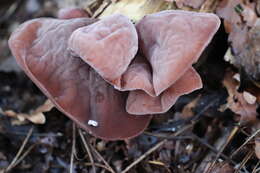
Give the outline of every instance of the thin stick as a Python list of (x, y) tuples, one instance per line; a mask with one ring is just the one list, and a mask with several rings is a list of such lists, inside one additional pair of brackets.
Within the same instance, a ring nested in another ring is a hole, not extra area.
[(235, 172), (235, 173), (239, 173), (242, 167), (244, 167), (248, 160), (253, 156), (254, 152), (255, 151), (249, 151), (248, 153), (242, 161), (239, 167)]
[(32, 134), (33, 130), (33, 127), (31, 127), (31, 128), (28, 132), (28, 133), (21, 146), (16, 155), (10, 164), (6, 169), (6, 172), (10, 171), (12, 168), (15, 168), (13, 167), (17, 165), (15, 164), (18, 159), (19, 158), (21, 154), (24, 149), (24, 148), (27, 143), (29, 139)]
[(252, 173), (256, 173), (256, 169), (257, 171), (259, 164), (260, 166), (260, 161), (258, 161), (252, 172)]
[(160, 147), (168, 141), (166, 139), (158, 143), (153, 147), (146, 152), (140, 157), (131, 164), (125, 168), (122, 172), (123, 173), (125, 173), (129, 171), (129, 170), (140, 162), (149, 155)]
[(103, 2), (99, 7), (94, 13), (91, 17), (93, 18), (97, 18), (99, 15), (100, 17), (100, 15), (110, 4), (110, 2), (108, 1), (103, 1)]
[(239, 151), (252, 139), (260, 132), (260, 129), (258, 129), (255, 133), (248, 138), (236, 151), (232, 153), (230, 157), (232, 158), (232, 157), (238, 153), (238, 151)]
[(115, 173), (116, 173), (113, 169), (103, 157), (91, 144), (90, 146), (92, 150), (97, 156), (107, 167), (108, 168), (110, 169), (110, 172)]
[(237, 127), (236, 125), (232, 130), (230, 134), (227, 139), (227, 140), (222, 146), (218, 152), (214, 160), (210, 165), (207, 170), (206, 173), (209, 173), (210, 172), (217, 161), (219, 157), (226, 147), (230, 142), (233, 138), (239, 129), (238, 125)]
[(30, 146), (23, 154), (24, 155), (20, 155), (22, 156), (16, 161), (16, 163), (12, 166), (15, 167), (26, 157), (37, 144), (34, 144)]
[[(48, 133), (34, 133), (30, 136), (35, 137), (61, 137), (64, 135), (61, 133), (54, 134)], [(24, 136), (25, 136), (28, 134), (23, 132), (9, 131), (5, 131), (3, 132), (11, 135)]]
[[(165, 139), (163, 140), (155, 145), (155, 146), (150, 149), (141, 156), (131, 164), (124, 169), (121, 173), (125, 173), (129, 171), (129, 170), (140, 162), (149, 155), (153, 152), (155, 151), (163, 145), (169, 140)], [(175, 133), (171, 135), (170, 136), (170, 137), (177, 136), (181, 134), (193, 126), (192, 124), (188, 124), (190, 125), (185, 126), (181, 129)]]
[(94, 173), (96, 173), (96, 170), (94, 160), (89, 147), (84, 137), (81, 129), (78, 129), (79, 133), (85, 148), (86, 149), (91, 163), (92, 163), (92, 168), (93, 166)]
[[(95, 166), (98, 167), (103, 168), (112, 173), (109, 167), (106, 166), (98, 163), (94, 163)], [(91, 163), (85, 163), (86, 166), (93, 166), (93, 164)]]
[[(144, 134), (157, 137), (158, 138), (169, 139), (180, 140), (191, 139), (196, 140), (202, 144), (203, 145), (204, 145), (211, 150), (217, 155), (218, 152), (213, 146), (203, 139), (199, 137), (195, 134), (193, 134), (190, 136), (180, 136), (170, 137), (168, 134), (168, 136), (160, 134), (156, 134), (149, 132), (144, 132)], [(236, 162), (235, 162), (230, 158), (226, 155), (222, 153), (219, 155), (231, 163), (235, 165), (236, 165)]]
[[(204, 145), (214, 152), (216, 154), (218, 154), (218, 151), (211, 145), (203, 139), (202, 139), (196, 135), (194, 134), (191, 135), (199, 142), (203, 145)], [(230, 158), (226, 155), (222, 153), (220, 153), (220, 157), (221, 156), (228, 161), (233, 164), (236, 165), (236, 162), (235, 162)]]
[(72, 128), (73, 129), (72, 136), (72, 147), (71, 151), (70, 166), (70, 171), (68, 172), (73, 173), (74, 171), (73, 172), (74, 167), (73, 165), (74, 159), (75, 150), (76, 138), (75, 140), (76, 136), (75, 124), (73, 121)]
[(171, 173), (171, 171), (163, 162), (155, 160), (151, 160), (147, 162), (150, 164), (151, 164), (163, 167), (168, 173)]

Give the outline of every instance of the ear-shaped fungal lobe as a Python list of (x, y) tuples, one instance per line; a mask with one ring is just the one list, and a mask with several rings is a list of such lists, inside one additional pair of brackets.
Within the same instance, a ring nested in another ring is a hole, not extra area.
[(70, 19), (75, 18), (90, 17), (89, 15), (85, 10), (81, 8), (72, 7), (70, 8), (63, 8), (58, 11), (57, 17), (60, 19)]
[(138, 40), (137, 33), (135, 27), (128, 18), (120, 14), (116, 14), (105, 18), (91, 25), (86, 26), (78, 29), (74, 31), (69, 40), (69, 47), (87, 63), (92, 67), (107, 81), (112, 84), (120, 88), (121, 75), (127, 70), (127, 68), (135, 56), (137, 52), (138, 48)]
[(192, 68), (192, 64), (196, 61), (219, 27), (220, 21), (216, 15), (205, 13), (196, 13), (180, 11), (165, 11), (145, 16), (136, 26), (139, 39), (139, 52), (137, 55), (137, 39), (136, 32), (131, 22), (125, 17), (121, 15), (114, 15), (103, 19), (98, 22), (88, 26), (80, 28), (73, 33), (69, 40), (69, 47), (80, 57), (93, 68), (107, 81), (120, 91), (130, 91), (127, 100), (126, 109), (128, 113), (139, 115), (162, 113), (166, 112), (176, 101), (179, 96), (189, 93), (202, 87), (201, 79), (194, 69)]
[(152, 80), (156, 96), (159, 96), (162, 92), (168, 88), (180, 78), (190, 68), (192, 64), (196, 62), (203, 51), (213, 37), (220, 25), (220, 20), (216, 15), (208, 13), (200, 13), (177, 10), (171, 10), (167, 11), (163, 11), (158, 13), (147, 15), (136, 25), (139, 38), (139, 47), (152, 66), (153, 79)]
[(126, 108), (128, 113), (137, 115), (154, 114), (159, 113), (163, 113), (169, 110), (174, 103), (176, 102), (179, 97), (185, 94), (191, 93), (193, 91), (201, 88), (202, 86), (202, 82), (200, 77), (196, 71), (191, 67), (184, 74), (181, 78), (180, 78), (173, 84), (167, 89), (158, 96), (154, 97), (149, 95), (143, 91), (141, 90), (131, 91), (129, 94), (127, 101)]
[(105, 18), (93, 24), (78, 29), (72, 33), (68, 43), (71, 50), (93, 68), (107, 81), (120, 91), (129, 91), (139, 89), (146, 91), (149, 95), (154, 95), (151, 77), (151, 71), (149, 63), (146, 59), (139, 55), (137, 55), (138, 45), (138, 39), (135, 27), (128, 18), (122, 15), (117, 14)]
[(155, 96), (155, 95), (152, 83), (152, 77), (151, 68), (148, 61), (141, 55), (139, 54), (137, 54), (135, 58), (132, 62), (127, 69), (127, 71), (122, 75), (121, 80), (121, 88), (118, 88), (122, 91), (127, 91), (142, 90), (147, 94), (151, 96)]
[(9, 45), (14, 56), (19, 64), (26, 73), (34, 82), (49, 98), (55, 104), (57, 108), (90, 133), (101, 138), (111, 140), (122, 139), (132, 137), (137, 135), (143, 131), (151, 119), (150, 115), (144, 116), (137, 116), (128, 114), (125, 110), (125, 104), (126, 97), (125, 93), (116, 90), (106, 82), (87, 64), (79, 58), (73, 56), (67, 46), (67, 42), (73, 31), (79, 28), (96, 22), (96, 20), (84, 18), (77, 19), (63, 20), (46, 18), (42, 18), (29, 21), (21, 25), (17, 31), (13, 33), (9, 41)]

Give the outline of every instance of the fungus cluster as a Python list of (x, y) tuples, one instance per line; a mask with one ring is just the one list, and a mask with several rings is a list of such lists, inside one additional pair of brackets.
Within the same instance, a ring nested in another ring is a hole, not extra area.
[(189, 93), (202, 87), (202, 83), (200, 77), (191, 65), (197, 61), (203, 50), (210, 41), (220, 25), (220, 21), (216, 15), (207, 13), (199, 13), (173, 10), (147, 15), (135, 25), (125, 16), (118, 14), (112, 15), (99, 20), (88, 18), (80, 11), (73, 9), (63, 11), (58, 15), (63, 19), (43, 18), (31, 20), (24, 23), (10, 36), (9, 46), (19, 65), (31, 79), (54, 104), (61, 111), (90, 133), (98, 137), (109, 140), (115, 140), (129, 138), (137, 135), (143, 131), (151, 119), (151, 115), (166, 112), (175, 103), (179, 96)]

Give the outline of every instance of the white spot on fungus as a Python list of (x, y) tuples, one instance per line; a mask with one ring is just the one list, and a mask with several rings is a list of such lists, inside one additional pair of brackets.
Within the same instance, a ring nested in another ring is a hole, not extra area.
[(93, 120), (89, 120), (88, 123), (88, 125), (96, 127), (98, 126), (98, 122)]

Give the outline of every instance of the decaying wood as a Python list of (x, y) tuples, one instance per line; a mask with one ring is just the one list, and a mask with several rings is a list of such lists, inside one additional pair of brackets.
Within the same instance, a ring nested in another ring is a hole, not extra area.
[[(167, 2), (164, 0), (121, 0), (110, 4), (103, 12), (100, 16), (101, 18), (115, 13), (119, 13), (123, 14), (127, 16), (135, 22), (139, 20), (144, 16), (147, 14), (149, 14), (164, 10), (175, 9), (177, 9), (175, 2)], [(191, 9), (193, 8), (183, 6), (182, 9), (185, 10), (189, 10), (205, 12), (211, 12), (215, 11), (218, 1), (216, 0), (206, 0), (199, 9)]]
[[(135, 22), (139, 20), (144, 16), (147, 14), (149, 14), (157, 12), (164, 10), (175, 9), (179, 9), (181, 8), (177, 8), (175, 1), (170, 2), (170, 0), (169, 1), (165, 0), (66, 0), (64, 1), (58, 2), (59, 9), (60, 8), (71, 7), (75, 7), (75, 6), (84, 8), (92, 17), (97, 17), (101, 18), (112, 14), (119, 13), (123, 14), (127, 16)], [(217, 0), (205, 0), (205, 1), (201, 6), (200, 8), (196, 9), (186, 6), (181, 7), (182, 10), (194, 11), (207, 12), (214, 12), (219, 1)]]
[(168, 9), (171, 9), (172, 7), (171, 3), (166, 2), (162, 0), (121, 0), (108, 6), (105, 10), (101, 15), (101, 17), (107, 16), (115, 13), (119, 13), (123, 14), (127, 16), (134, 21), (137, 21), (141, 19), (144, 15)]

